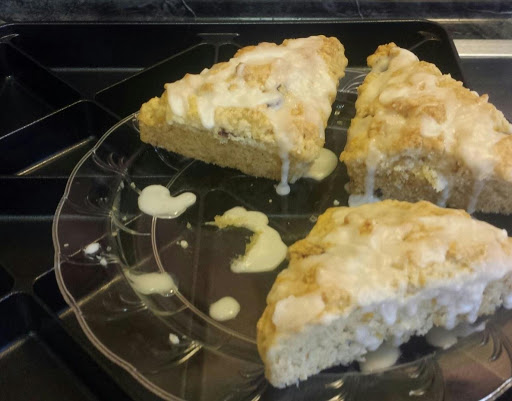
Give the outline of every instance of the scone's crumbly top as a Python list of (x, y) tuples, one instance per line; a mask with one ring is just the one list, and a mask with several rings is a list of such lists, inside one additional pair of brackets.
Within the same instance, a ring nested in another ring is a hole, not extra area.
[(166, 85), (168, 103), (166, 119), (170, 123), (176, 122), (202, 129), (222, 130), (233, 133), (241, 139), (255, 140), (265, 143), (276, 143), (285, 151), (308, 152), (308, 146), (316, 145), (313, 150), (316, 155), (324, 142), (324, 131), (336, 93), (338, 81), (343, 76), (347, 60), (344, 55), (344, 48), (335, 37), (313, 36), (306, 38), (285, 40), (282, 44), (264, 43), (240, 49), (231, 60), (217, 64), (197, 75), (187, 74), (183, 79)]
[(391, 43), (379, 47), (375, 53), (368, 58), (368, 65), (373, 68), (358, 90), (359, 95), (356, 105), (356, 116), (351, 124), (347, 146), (341, 157), (342, 161), (350, 162), (371, 157), (376, 158), (398, 154), (403, 151), (419, 149), (439, 151), (452, 153), (471, 170), (476, 180), (484, 180), (495, 172), (505, 179), (512, 182), (512, 126), (496, 108), (488, 102), (488, 95), (480, 95), (463, 87), (461, 82), (455, 80), (449, 75), (443, 75), (435, 65), (418, 59), (413, 53)]
[(416, 295), (448, 286), (455, 288), (464, 281), (475, 280), (475, 296), (481, 296), (487, 282), (501, 278), (512, 269), (512, 239), (508, 238), (506, 231), (473, 219), (465, 211), (440, 208), (428, 202), (411, 203), (388, 200), (355, 208), (340, 207), (329, 209), (322, 215), (308, 236), (289, 248), (290, 266), (279, 275), (267, 299), (268, 306), (272, 311), (272, 323), (274, 332), (283, 333), (298, 331), (308, 323), (328, 323), (335, 317), (348, 315), (354, 308), (381, 305), (384, 319), (393, 319), (393, 314), (386, 310), (405, 304), (412, 305)]

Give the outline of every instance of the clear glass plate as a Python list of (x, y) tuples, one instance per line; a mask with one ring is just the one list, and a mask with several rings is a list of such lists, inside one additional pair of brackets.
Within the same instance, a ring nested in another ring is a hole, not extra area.
[[(276, 390), (266, 383), (255, 343), (256, 323), (265, 306), (265, 298), (276, 276), (286, 263), (270, 273), (235, 274), (230, 271), (230, 261), (243, 252), (251, 233), (241, 228), (221, 229), (205, 224), (235, 205), (264, 212), (287, 246), (306, 236), (319, 215), (334, 204), (346, 205), (348, 197), (344, 187), (348, 179), (344, 165), (340, 163), (334, 173), (321, 182), (303, 179), (292, 185), (290, 195), (282, 198), (276, 194), (273, 181), (247, 176), (237, 171), (209, 165), (154, 148), (140, 141), (134, 117), (130, 116), (111, 128), (74, 169), (55, 217), (53, 231), (56, 254), (56, 275), (62, 294), (75, 313), (86, 335), (101, 352), (132, 374), (135, 379), (164, 399), (195, 401), (315, 400), (470, 400), (494, 399), (510, 386), (512, 321), (510, 312), (502, 310), (487, 320), (485, 331), (467, 337), (445, 352), (428, 346), (423, 338), (415, 338), (401, 347), (401, 358), (395, 367), (373, 374), (358, 372), (357, 364), (330, 369), (286, 390)], [(368, 71), (349, 68), (340, 88), (326, 132), (326, 147), (339, 154), (344, 147), (347, 129), (354, 112), (356, 89)], [(159, 219), (140, 213), (137, 204), (139, 191), (152, 183), (169, 187), (172, 196), (189, 190), (197, 195), (197, 203), (176, 219)], [(178, 285), (178, 290), (168, 295), (145, 295), (133, 289), (129, 274), (168, 272)], [(224, 296), (234, 296), (242, 308), (236, 319), (221, 323), (208, 317), (209, 304)], [(478, 216), (506, 229), (511, 220), (502, 216)], [(98, 243), (97, 252), (86, 253), (87, 245)], [(170, 341), (170, 333), (179, 336), (179, 345)], [(187, 241), (188, 247), (181, 247), (181, 241)]]

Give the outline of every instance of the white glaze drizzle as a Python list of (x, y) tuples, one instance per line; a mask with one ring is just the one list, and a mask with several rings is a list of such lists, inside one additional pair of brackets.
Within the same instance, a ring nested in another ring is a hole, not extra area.
[(97, 253), (100, 249), (100, 244), (96, 242), (95, 242), (87, 245), (84, 249), (84, 253), (87, 255), (91, 255)]
[(128, 271), (125, 272), (125, 273), (133, 288), (138, 292), (145, 295), (158, 294), (165, 296), (171, 295), (178, 289), (174, 281), (170, 275), (166, 273), (152, 273), (134, 274)]
[(452, 189), (451, 185), (447, 183), (445, 187), (442, 189), (437, 205), (441, 207), (445, 207), (451, 195), (451, 191)]
[(288, 183), (289, 168), (290, 164), (288, 152), (281, 152), (281, 155), (280, 155), (282, 163), (281, 170), (281, 179), (279, 183), (276, 187), (276, 193), (281, 196), (287, 196), (290, 192), (290, 187)]
[(170, 333), (169, 336), (169, 340), (172, 345), (178, 345), (180, 343), (180, 339), (176, 334)]
[(151, 185), (144, 188), (138, 198), (138, 206), (141, 211), (149, 215), (162, 218), (175, 218), (181, 215), (185, 210), (196, 202), (196, 195), (192, 193), (188, 192), (183, 193), (175, 197), (171, 196), (168, 188), (160, 185)]
[(311, 178), (315, 180), (320, 181), (327, 177), (334, 171), (338, 164), (338, 158), (333, 152), (325, 148), (321, 148), (319, 155), (314, 161), (305, 175), (305, 177)]
[(242, 227), (250, 230), (254, 232), (250, 242), (247, 247), (245, 254), (240, 256), (232, 261), (231, 266), (231, 270), (236, 273), (246, 273), (270, 271), (276, 268), (285, 259), (287, 251), (287, 246), (283, 243), (279, 234), (276, 230), (268, 226), (268, 219), (266, 215), (260, 212), (252, 211), (248, 211), (242, 207), (236, 207), (227, 211), (221, 216), (215, 216), (215, 222), (211, 223), (221, 228), (229, 226)]
[(383, 156), (377, 149), (375, 145), (372, 140), (368, 146), (368, 153), (366, 161), (366, 167), (367, 171), (365, 179), (365, 190), (364, 194), (360, 195), (356, 194), (351, 194), (348, 200), (348, 204), (350, 207), (354, 207), (369, 203), (374, 203), (380, 201), (380, 198), (374, 195), (375, 178), (375, 174), (377, 166)]
[(452, 346), (456, 344), (459, 338), (466, 337), (476, 332), (480, 332), (484, 330), (485, 326), (485, 321), (477, 325), (473, 325), (465, 322), (461, 323), (454, 328), (450, 330), (442, 327), (433, 327), (425, 336), (426, 340), (430, 345), (444, 349), (450, 348)]
[(366, 196), (366, 194), (358, 195), (360, 194), (351, 194), (348, 199), (348, 205), (351, 207), (355, 207), (360, 206), (364, 204), (379, 202), (381, 200), (379, 197), (373, 196)]
[(209, 316), (218, 321), (225, 321), (233, 319), (237, 316), (240, 311), (240, 305), (237, 300), (232, 297), (228, 296), (220, 299), (210, 305), (209, 310)]
[(484, 186), (484, 180), (481, 180), (477, 179), (474, 181), (472, 193), (468, 203), (467, 210), (470, 214), (474, 213), (479, 197), (480, 194)]
[(503, 302), (503, 304), (504, 308), (508, 309), (512, 309), (512, 294), (508, 294), (510, 295), (504, 297)]
[(383, 343), (377, 350), (369, 352), (364, 356), (365, 360), (359, 362), (360, 370), (364, 373), (369, 373), (387, 368), (393, 366), (396, 362), (400, 356), (400, 351), (397, 347), (389, 343)]

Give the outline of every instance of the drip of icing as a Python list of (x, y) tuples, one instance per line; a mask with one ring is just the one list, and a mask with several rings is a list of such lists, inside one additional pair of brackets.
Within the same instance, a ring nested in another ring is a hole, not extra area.
[(279, 301), (276, 305), (272, 319), (272, 321), (278, 330), (289, 331), (299, 330), (302, 326), (316, 317), (324, 310), (325, 304), (320, 294), (309, 294), (297, 297), (292, 295)]
[(476, 179), (474, 183), (472, 192), (467, 208), (468, 213), (470, 214), (474, 213), (479, 197), (484, 185), (484, 180), (480, 180)]
[(285, 156), (281, 156), (282, 161), (281, 174), (281, 179), (280, 183), (276, 186), (276, 193), (281, 196), (285, 196), (289, 194), (290, 192), (290, 187), (288, 183), (289, 167), (289, 156), (287, 152)]
[(369, 373), (380, 370), (390, 367), (394, 365), (398, 359), (400, 355), (399, 349), (391, 344), (387, 343), (383, 343), (376, 351), (368, 352), (365, 356), (365, 361), (359, 362), (360, 370), (364, 373)]
[(222, 298), (210, 305), (209, 312), (210, 317), (218, 321), (224, 321), (234, 319), (238, 314), (240, 310), (240, 305), (237, 300), (232, 297), (227, 296)]
[(480, 332), (484, 330), (485, 326), (485, 321), (477, 325), (472, 325), (468, 323), (462, 323), (458, 325), (454, 328), (450, 330), (442, 327), (433, 327), (425, 336), (426, 340), (430, 345), (444, 349), (447, 349), (456, 344), (459, 338), (466, 337), (476, 332)]
[(379, 197), (373, 196), (366, 196), (366, 194), (361, 195), (353, 194), (349, 196), (348, 201), (348, 205), (351, 207), (355, 207), (360, 206), (364, 204), (366, 204), (378, 202), (381, 200)]
[(377, 149), (374, 143), (370, 142), (368, 149), (368, 153), (366, 161), (366, 165), (367, 173), (365, 179), (365, 193), (361, 195), (353, 194), (349, 196), (348, 203), (350, 207), (354, 207), (369, 203), (374, 203), (380, 201), (380, 199), (374, 195), (375, 178), (375, 174), (377, 166), (379, 162), (383, 156)]
[(507, 309), (512, 309), (512, 294), (510, 294), (504, 298), (503, 302), (503, 306)]
[(290, 132), (288, 127), (292, 125), (289, 115), (283, 115), (284, 111), (280, 111), (274, 111), (270, 114), (281, 115), (280, 117), (274, 118), (274, 122), (273, 122), (275, 130), (279, 130), (281, 134), (276, 136), (276, 140), (278, 145), (278, 152), (281, 159), (281, 178), (280, 182), (276, 187), (276, 193), (281, 196), (289, 195), (290, 189), (288, 182), (290, 166), (290, 161), (289, 154), (293, 146), (290, 136)]
[(445, 187), (442, 189), (439, 200), (438, 199), (437, 205), (441, 207), (445, 207), (449, 198), (450, 198), (451, 192), (451, 188), (450, 184), (447, 183)]
[(174, 345), (178, 345), (180, 343), (180, 339), (176, 334), (170, 333), (169, 335), (169, 339), (170, 343)]
[[(289, 152), (298, 144), (295, 133), (298, 128), (291, 120), (291, 116), (301, 110), (303, 120), (317, 126), (319, 137), (324, 138), (324, 120), (329, 116), (331, 109), (330, 99), (336, 94), (336, 82), (331, 78), (327, 64), (318, 52), (324, 42), (321, 36), (290, 40), (279, 46), (267, 42), (247, 49), (220, 66), (204, 70), (198, 75), (187, 74), (182, 80), (166, 85), (170, 111), (182, 119), (186, 118), (190, 105), (189, 98), (194, 96), (202, 127), (209, 129), (222, 129), (216, 125), (216, 109), (230, 107), (253, 108), (262, 113), (273, 127), (281, 162), (281, 181), (276, 189), (279, 195), (288, 195)], [(264, 68), (269, 65), (270, 73), (260, 85), (252, 83), (253, 71)]]
[(268, 226), (268, 219), (266, 215), (260, 212), (252, 211), (248, 211), (242, 207), (236, 207), (227, 211), (221, 216), (216, 216), (213, 224), (221, 228), (229, 226), (242, 227), (250, 230), (254, 232), (250, 242), (247, 247), (245, 254), (233, 260), (231, 264), (231, 270), (236, 273), (245, 273), (269, 271), (274, 269), (285, 259), (287, 252), (287, 247), (282, 241), (278, 232), (272, 228)]
[(168, 188), (160, 185), (151, 185), (144, 188), (138, 198), (138, 206), (141, 211), (149, 215), (162, 218), (175, 218), (181, 215), (185, 210), (196, 202), (196, 195), (192, 193), (188, 192), (183, 193), (175, 197), (171, 196)]
[(85, 248), (84, 251), (84, 252), (86, 255), (90, 255), (94, 254), (98, 252), (100, 248), (100, 244), (96, 242), (88, 244)]
[(305, 177), (311, 178), (320, 181), (327, 177), (333, 172), (336, 167), (338, 163), (338, 158), (333, 152), (323, 147), (320, 151), (319, 155), (314, 161), (305, 175)]
[(132, 285), (133, 288), (138, 292), (145, 295), (158, 294), (165, 296), (173, 294), (178, 289), (174, 281), (170, 275), (166, 273), (147, 273), (136, 275), (126, 271), (126, 276)]
[(430, 345), (444, 349), (448, 349), (449, 348), (457, 343), (457, 337), (452, 330), (448, 330), (444, 328), (440, 327), (433, 327), (426, 335), (426, 340)]

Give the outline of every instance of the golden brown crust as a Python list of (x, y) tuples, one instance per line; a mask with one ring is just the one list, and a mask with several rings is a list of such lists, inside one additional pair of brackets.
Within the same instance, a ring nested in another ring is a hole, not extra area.
[(165, 105), (166, 101), (162, 98), (154, 97), (147, 102), (142, 105), (138, 118), (139, 121), (149, 127), (154, 127), (163, 124), (165, 121)]

